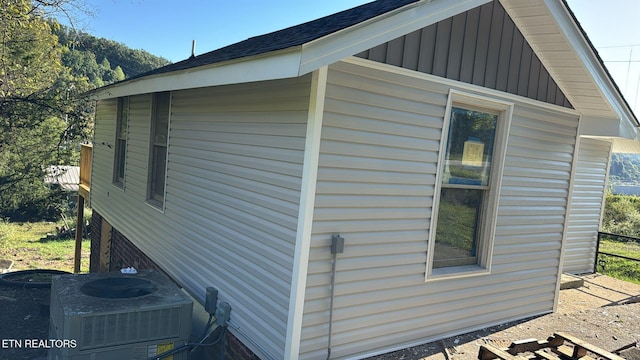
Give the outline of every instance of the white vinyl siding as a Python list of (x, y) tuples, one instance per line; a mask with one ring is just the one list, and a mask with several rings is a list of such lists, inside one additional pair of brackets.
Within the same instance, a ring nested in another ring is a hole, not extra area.
[[(309, 270), (302, 331), (301, 359), (315, 359), (325, 357), (327, 349), (331, 260), (330, 247), (331, 234), (338, 233), (345, 239), (344, 253), (338, 254), (333, 322), (332, 358), (354, 357), (392, 350), (514, 319), (553, 311), (555, 293), (578, 117), (566, 110), (547, 105), (538, 107), (531, 101), (519, 102), (517, 96), (508, 98), (515, 106), (507, 144), (504, 174), (498, 206), (491, 274), (485, 276), (425, 282), (425, 270), (437, 160), (450, 82), (431, 82), (434, 77), (403, 70), (384, 71), (388, 66), (361, 66), (359, 61), (330, 66), (323, 124)], [(480, 88), (465, 85), (463, 91), (483, 92)]]
[[(118, 104), (118, 98), (114, 98), (98, 101), (96, 105), (94, 135), (94, 144), (92, 152), (92, 191), (90, 194), (91, 198), (95, 198), (95, 194), (99, 191), (107, 192), (119, 189), (118, 185), (114, 186), (112, 181), (106, 180), (113, 180), (113, 171), (115, 160), (115, 150), (114, 135), (116, 131)], [(103, 181), (97, 181), (99, 176)], [(94, 186), (98, 185), (97, 192)]]
[(191, 294), (203, 302), (206, 286), (213, 286), (220, 290), (220, 300), (229, 302), (233, 308), (230, 330), (259, 342), (259, 350), (275, 358), (281, 358), (284, 352), (304, 149), (310, 87), (310, 75), (302, 78), (172, 92), (171, 121), (168, 145), (167, 177), (164, 214), (146, 203), (151, 111), (151, 95), (131, 96), (131, 102), (127, 167), (127, 186), (124, 192), (110, 185), (113, 162), (113, 150), (100, 144), (104, 141), (112, 141), (115, 128), (115, 100), (105, 100), (98, 103), (94, 171), (92, 194), (96, 211), (157, 263)]
[(597, 233), (600, 227), (602, 210), (604, 203), (604, 196), (611, 152), (611, 143), (607, 141), (597, 140), (583, 137), (580, 141), (572, 198), (571, 208), (568, 219), (568, 229), (564, 255), (563, 271), (577, 274), (581, 273), (592, 272), (594, 267), (597, 239)]

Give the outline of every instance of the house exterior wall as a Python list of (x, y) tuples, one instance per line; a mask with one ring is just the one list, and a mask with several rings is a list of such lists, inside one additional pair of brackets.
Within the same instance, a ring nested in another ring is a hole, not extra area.
[(114, 228), (148, 256), (191, 294), (202, 302), (206, 286), (215, 286), (220, 292), (220, 300), (229, 302), (233, 309), (230, 331), (244, 340), (260, 339), (259, 350), (275, 358), (281, 358), (284, 351), (301, 178), (311, 77), (220, 87), (177, 91), (172, 93), (164, 210), (147, 203), (147, 188), (151, 107), (151, 94), (131, 96), (124, 189), (112, 185), (114, 152), (112, 144), (115, 138), (116, 99), (100, 100), (97, 107), (92, 192), (92, 205)]
[[(314, 218), (302, 332), (301, 359), (318, 359), (327, 353), (331, 264), (330, 243), (332, 234), (339, 233), (345, 240), (344, 253), (338, 254), (333, 319), (332, 357), (343, 358), (376, 354), (506, 321), (553, 311), (579, 117), (570, 110), (427, 75), (361, 60), (353, 60), (330, 66), (323, 123)], [(492, 270), (488, 275), (425, 282), (429, 230), (440, 142), (448, 94), (451, 88), (513, 102), (515, 106), (508, 139), (501, 192), (498, 203)]]
[[(133, 266), (137, 269), (152, 269), (158, 271), (164, 272), (161, 267), (154, 263), (151, 259), (120, 233), (116, 230), (112, 230), (109, 235), (109, 239), (100, 239), (103, 218), (94, 210), (91, 220), (91, 225), (94, 230), (91, 234), (91, 249), (90, 272), (100, 272), (100, 255), (101, 241), (109, 241), (111, 246), (115, 250), (108, 254), (110, 261), (110, 267), (109, 271), (117, 271), (123, 267)], [(259, 359), (252, 351), (230, 332), (226, 332), (224, 344), (226, 360), (255, 360)], [(196, 356), (214, 356), (220, 352), (219, 347), (200, 347), (196, 353)], [(207, 339), (206, 342), (214, 341), (212, 339)]]
[(363, 58), (485, 87), (498, 90), (565, 107), (572, 106), (498, 0), (495, 0), (484, 5), (462, 13), (373, 48), (357, 55)]
[(580, 142), (572, 197), (571, 208), (568, 219), (568, 229), (564, 256), (563, 271), (576, 274), (594, 271), (594, 265), (596, 253), (597, 235), (601, 222), (602, 210), (604, 206), (604, 197), (611, 153), (611, 142), (587, 138), (581, 138)]

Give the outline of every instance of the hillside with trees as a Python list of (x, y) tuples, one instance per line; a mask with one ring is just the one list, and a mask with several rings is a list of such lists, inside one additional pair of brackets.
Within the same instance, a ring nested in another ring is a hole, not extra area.
[(75, 165), (78, 161), (79, 143), (92, 139), (93, 103), (86, 95), (87, 91), (166, 64), (167, 60), (153, 56), (140, 50), (132, 50), (121, 44), (111, 41), (97, 38), (64, 27), (52, 20), (57, 12), (66, 14), (82, 8), (82, 0), (1, 0), (0, 8), (0, 219), (24, 220), (51, 219), (59, 215), (59, 192), (44, 186), (43, 180), (46, 167), (50, 165)]
[(151, 54), (143, 50), (132, 49), (121, 43), (106, 39), (95, 37), (87, 33), (57, 24), (52, 23), (52, 33), (57, 36), (59, 44), (64, 47), (62, 58), (63, 64), (69, 68), (73, 76), (87, 78), (93, 87), (99, 87), (147, 72), (154, 69), (169, 64), (168, 60)]
[(613, 184), (630, 184), (640, 185), (640, 154), (614, 153), (612, 156), (609, 178), (609, 182)]

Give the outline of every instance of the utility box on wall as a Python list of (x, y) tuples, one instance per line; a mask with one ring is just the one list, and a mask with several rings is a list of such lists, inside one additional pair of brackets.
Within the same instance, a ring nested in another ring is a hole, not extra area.
[[(50, 339), (59, 340), (55, 343), (62, 345), (50, 348), (49, 359), (61, 360), (146, 359), (176, 348), (188, 342), (190, 333), (193, 303), (171, 280), (161, 273), (153, 271), (142, 271), (136, 274), (100, 273), (56, 276), (52, 278), (50, 316)], [(186, 351), (173, 355), (174, 360), (187, 359)]]

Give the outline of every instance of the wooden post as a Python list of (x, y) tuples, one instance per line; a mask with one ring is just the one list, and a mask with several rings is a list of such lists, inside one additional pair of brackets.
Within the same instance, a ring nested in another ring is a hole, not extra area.
[(84, 197), (80, 194), (78, 195), (77, 208), (76, 228), (75, 239), (75, 248), (74, 269), (74, 273), (79, 273), (81, 266), (82, 246), (84, 223)]
[(100, 272), (106, 272), (110, 271), (110, 258), (112, 227), (106, 220), (102, 219), (100, 241), (99, 269)]

